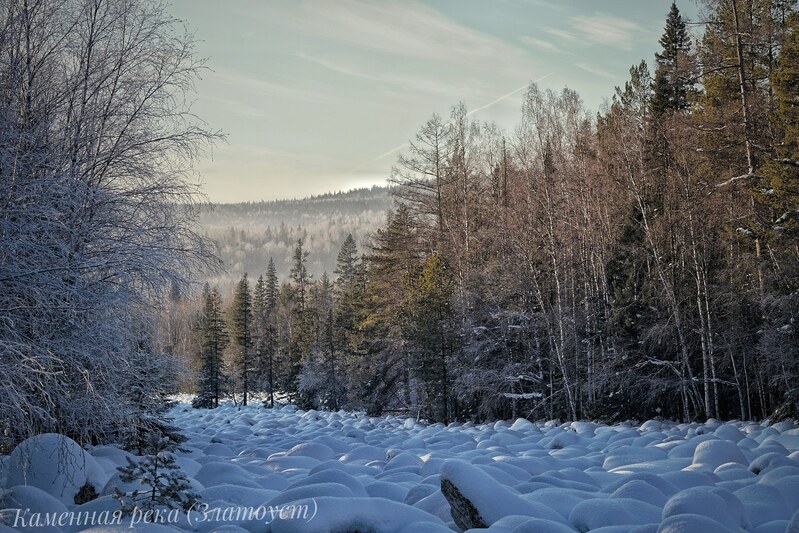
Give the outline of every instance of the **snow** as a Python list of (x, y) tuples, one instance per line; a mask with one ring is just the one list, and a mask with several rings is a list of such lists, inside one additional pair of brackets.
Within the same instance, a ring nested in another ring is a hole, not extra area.
[(27, 485), (39, 488), (67, 505), (74, 504), (74, 498), (82, 486), (89, 484), (98, 492), (104, 487), (107, 477), (103, 469), (92, 456), (87, 453), (73, 440), (65, 436), (50, 433), (36, 436), (22, 442), (12, 452), (9, 459), (6, 486)]
[[(199, 510), (170, 524), (98, 525), (91, 531), (265, 531), (274, 533), (298, 531), (371, 531), (377, 533), (441, 533), (458, 529), (443, 483), (470, 504), (491, 532), (548, 532), (647, 533), (706, 532), (799, 533), (799, 429), (792, 423), (719, 422), (680, 424), (658, 419), (610, 426), (589, 422), (533, 422), (523, 419), (485, 424), (428, 424), (400, 417), (371, 418), (360, 413), (303, 411), (290, 406), (266, 409), (258, 405), (244, 407), (225, 404), (214, 410), (195, 410), (183, 402), (170, 413), (189, 439), (174, 455), (207, 510), (270, 509), (274, 516), (216, 515), (198, 524)], [(68, 438), (50, 434), (31, 439), (0, 461), (5, 478), (0, 497), (5, 532), (18, 508), (36, 512), (111, 512), (119, 507), (111, 495), (120, 482), (115, 468), (137, 457), (108, 444), (83, 450)], [(88, 481), (102, 497), (79, 506), (74, 503), (75, 492)], [(52, 527), (34, 530), (75, 532), (87, 528)], [(72, 466), (68, 475), (57, 464), (66, 456)], [(305, 509), (312, 518), (292, 516), (290, 512)]]

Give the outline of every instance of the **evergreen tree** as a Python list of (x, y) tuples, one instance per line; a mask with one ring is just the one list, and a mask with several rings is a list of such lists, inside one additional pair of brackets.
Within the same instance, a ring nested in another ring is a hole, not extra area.
[(267, 269), (265, 282), (266, 286), (265, 297), (265, 305), (268, 313), (270, 312), (274, 312), (277, 306), (279, 291), (278, 279), (274, 262), (272, 257), (270, 257)]
[(303, 249), (304, 244), (303, 239), (298, 239), (293, 255), (292, 267), (290, 271), (290, 278), (294, 285), (297, 296), (297, 303), (300, 310), (304, 312), (306, 305), (307, 293), (311, 278), (307, 270), (307, 260), (309, 252)]
[(252, 326), (253, 346), (255, 351), (254, 370), (253, 380), (257, 383), (257, 386), (260, 390), (262, 379), (266, 365), (265, 359), (267, 320), (268, 322), (266, 303), (266, 282), (262, 274), (256, 282), (253, 292), (253, 328)]
[(688, 95), (693, 84), (692, 80), (694, 76), (691, 54), (691, 39), (687, 31), (685, 21), (677, 8), (676, 3), (672, 3), (670, 11), (667, 17), (664, 33), (659, 41), (662, 48), (661, 52), (655, 54), (657, 65), (653, 87), (652, 109), (657, 117), (666, 113), (689, 108)]
[(449, 424), (450, 418), (450, 389), (449, 358), (453, 353), (455, 334), (453, 319), (454, 314), (451, 302), (454, 289), (452, 280), (439, 254), (431, 254), (424, 262), (415, 278), (409, 280), (408, 297), (405, 310), (406, 320), (406, 338), (415, 349), (414, 370), (417, 378), (425, 384), (432, 414), (435, 419)]
[(349, 234), (339, 251), (335, 273), (339, 275), (335, 285), (336, 303), (333, 312), (333, 329), (332, 333), (336, 347), (342, 352), (345, 360), (351, 357), (359, 344), (358, 325), (360, 318), (364, 295), (363, 276), (363, 269), (358, 257), (356, 243)]
[(231, 333), (234, 341), (239, 349), (239, 356), (238, 363), (243, 395), (243, 405), (247, 405), (249, 393), (251, 389), (251, 375), (254, 369), (254, 364), (252, 356), (253, 332), (253, 314), (252, 297), (246, 272), (237, 285), (230, 311)]
[(192, 492), (189, 480), (175, 460), (175, 456), (171, 453), (172, 447), (170, 442), (162, 437), (153, 436), (150, 453), (138, 461), (134, 461), (127, 456), (127, 465), (118, 467), (120, 480), (124, 483), (133, 483), (142, 485), (146, 490), (135, 489), (130, 492), (123, 492), (116, 486), (114, 496), (120, 501), (123, 514), (131, 514), (136, 509), (146, 512), (161, 508), (180, 509), (187, 512), (200, 501), (200, 497)]
[(222, 300), (217, 288), (209, 289), (206, 283), (203, 293), (204, 304), (200, 324), (200, 333), (202, 337), (201, 348), (201, 362), (200, 379), (197, 396), (191, 404), (197, 408), (207, 408), (218, 407), (220, 398), (223, 390), (225, 377), (222, 372), (222, 354), (229, 341), (226, 327), (222, 311)]
[(335, 344), (333, 322), (333, 284), (325, 271), (318, 281), (312, 286), (309, 313), (311, 313), (315, 322), (315, 337), (310, 352), (303, 357), (303, 366), (299, 384), (303, 402), (310, 407), (322, 407), (335, 410), (339, 408), (340, 400), (342, 393), (342, 373), (339, 368), (339, 350)]
[(293, 255), (293, 261), (289, 276), (291, 297), (285, 301), (291, 304), (290, 313), (291, 317), (289, 331), (288, 360), (288, 373), (289, 381), (286, 385), (289, 391), (297, 392), (299, 384), (297, 381), (304, 361), (311, 353), (312, 347), (316, 337), (315, 322), (313, 310), (309, 304), (309, 292), (313, 277), (307, 272), (307, 261), (309, 253), (304, 247), (304, 239), (299, 239), (296, 244)]
[(337, 264), (334, 273), (338, 275), (337, 284), (340, 290), (345, 290), (354, 284), (357, 271), (358, 259), (357, 245), (351, 233), (345, 238), (337, 257)]
[(386, 227), (377, 231), (370, 254), (363, 259), (368, 265), (361, 265), (356, 286), (359, 293), (357, 308), (357, 319), (349, 345), (352, 349), (349, 355), (348, 368), (351, 383), (350, 394), (351, 402), (364, 407), (370, 415), (377, 416), (386, 408), (392, 399), (401, 407), (411, 408), (415, 400), (411, 388), (411, 363), (402, 327), (403, 307), (407, 297), (406, 282), (416, 273), (420, 259), (417, 251), (418, 245), (417, 219), (408, 206), (401, 202), (395, 212), (388, 215)]
[(788, 18), (788, 33), (780, 53), (779, 63), (772, 80), (777, 105), (772, 120), (772, 127), (777, 136), (773, 154), (761, 170), (762, 178), (756, 189), (755, 198), (761, 212), (756, 227), (770, 251), (774, 269), (767, 279), (770, 294), (763, 300), (764, 322), (758, 348), (765, 375), (769, 376), (776, 389), (787, 388), (777, 407), (775, 417), (790, 419), (799, 417), (799, 331), (796, 325), (799, 315), (799, 235), (799, 14), (794, 14)]
[(296, 379), (301, 369), (301, 359), (297, 341), (297, 331), (299, 327), (299, 317), (296, 302), (296, 294), (293, 286), (288, 281), (284, 281), (280, 286), (276, 311), (276, 323), (277, 350), (275, 358), (276, 365), (274, 373), (276, 389), (285, 392), (290, 396), (296, 392)]
[(275, 360), (277, 353), (278, 342), (277, 327), (277, 310), (279, 294), (278, 279), (273, 259), (270, 257), (264, 282), (264, 310), (265, 316), (263, 340), (261, 351), (261, 356), (266, 366), (262, 369), (267, 378), (269, 397), (269, 406), (274, 408), (275, 378), (276, 369)]
[(761, 222), (761, 226), (767, 230), (766, 240), (776, 247), (794, 247), (799, 239), (799, 14), (794, 14), (788, 20), (789, 32), (781, 50), (778, 67), (773, 76), (773, 88), (776, 101), (776, 109), (772, 119), (774, 131), (778, 132), (774, 150), (774, 156), (764, 166), (762, 173), (765, 179), (758, 189), (763, 192), (756, 197), (759, 203), (768, 207), (769, 211)]

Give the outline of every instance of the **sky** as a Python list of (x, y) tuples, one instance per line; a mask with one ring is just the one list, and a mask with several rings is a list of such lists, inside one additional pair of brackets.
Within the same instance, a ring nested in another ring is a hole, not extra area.
[[(493, 122), (510, 133), (518, 120), (525, 88), (533, 81), (545, 89), (576, 89), (593, 112), (627, 79), (630, 66), (645, 58), (651, 66), (671, 0), (181, 0), (171, 0), (170, 11), (196, 35), (196, 55), (207, 59), (192, 109), (212, 130), (221, 129), (227, 138), (196, 165), (203, 189), (211, 202), (235, 202), (295, 198), (385, 183), (400, 151), (434, 112), (447, 117), (453, 105), (463, 101), (475, 120)], [(694, 1), (677, 1), (678, 8), (692, 21), (698, 17)]]

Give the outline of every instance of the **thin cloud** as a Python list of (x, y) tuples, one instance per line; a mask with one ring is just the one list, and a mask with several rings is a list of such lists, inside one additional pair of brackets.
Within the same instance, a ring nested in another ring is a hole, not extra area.
[(224, 109), (229, 112), (249, 119), (254, 118), (267, 119), (274, 118), (263, 110), (246, 104), (238, 100), (229, 98), (213, 96), (203, 96), (201, 99), (216, 103)]
[(576, 16), (570, 18), (571, 23), (580, 30), (587, 40), (598, 44), (616, 47), (625, 50), (633, 50), (637, 34), (646, 33), (646, 30), (636, 23), (621, 17), (602, 14), (592, 16)]
[(361, 69), (302, 52), (296, 52), (298, 57), (316, 64), (321, 67), (336, 73), (383, 83), (387, 83), (424, 93), (452, 95), (461, 92), (461, 87), (457, 85), (444, 83), (426, 77), (398, 76), (394, 74), (368, 72)]
[(224, 69), (214, 69), (207, 77), (209, 82), (222, 84), (257, 95), (312, 102), (327, 102), (339, 100), (329, 94), (302, 90), (292, 83), (281, 84), (230, 70)]
[(518, 39), (523, 43), (538, 49), (559, 53), (563, 52), (563, 48), (553, 43), (553, 42), (544, 40), (529, 36), (522, 36)]
[(594, 66), (588, 65), (584, 63), (576, 63), (575, 66), (593, 75), (601, 77), (608, 79), (615, 79), (618, 77), (613, 74), (607, 71), (598, 68)]
[(493, 63), (495, 68), (510, 68), (519, 57), (525, 55), (523, 50), (489, 34), (461, 25), (433, 8), (417, 1), (398, 1), (370, 2), (359, 0), (307, 0), (292, 23), (305, 32), (368, 51), (407, 59), (444, 62), (464, 66)]
[(567, 31), (556, 28), (548, 27), (542, 27), (541, 30), (549, 34), (564, 40), (572, 42), (576, 42), (578, 39), (576, 35)]

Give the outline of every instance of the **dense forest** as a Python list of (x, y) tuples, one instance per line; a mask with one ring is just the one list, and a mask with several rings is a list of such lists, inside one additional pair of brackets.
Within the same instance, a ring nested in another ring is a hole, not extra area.
[(396, 410), (439, 421), (511, 417), (620, 420), (658, 416), (680, 419), (797, 416), (799, 357), (796, 326), (799, 292), (799, 17), (794, 0), (726, 0), (706, 2), (702, 35), (693, 36), (675, 4), (667, 15), (652, 73), (645, 61), (631, 67), (629, 79), (597, 114), (589, 113), (574, 90), (547, 91), (531, 84), (526, 94), (517, 127), (511, 132), (471, 119), (464, 105), (455, 105), (449, 117), (432, 116), (399, 158), (389, 180), (397, 206), (364, 249), (348, 238), (339, 251), (335, 272), (315, 277), (308, 273), (309, 252), (302, 239), (297, 240), (287, 278), (280, 284), (273, 263), (255, 283), (243, 276), (226, 310), (219, 292), (209, 287), (192, 315), (202, 334), (191, 336), (200, 385), (198, 405), (214, 406), (225, 390), (245, 399), (250, 391), (278, 392), (306, 407), (363, 409), (372, 414)]
[(360, 247), (366, 245), (368, 237), (382, 225), (393, 204), (388, 188), (375, 186), (370, 189), (365, 188), (292, 200), (230, 204), (209, 204), (200, 207), (198, 220), (201, 232), (216, 243), (218, 256), (224, 263), (224, 271), (215, 273), (208, 281), (228, 293), (244, 272), (260, 272), (272, 256), (280, 272), (288, 273), (295, 244), (301, 238), (311, 253), (308, 268), (310, 273), (318, 277), (325, 271), (332, 272), (335, 267), (337, 254), (347, 235), (352, 234)]

